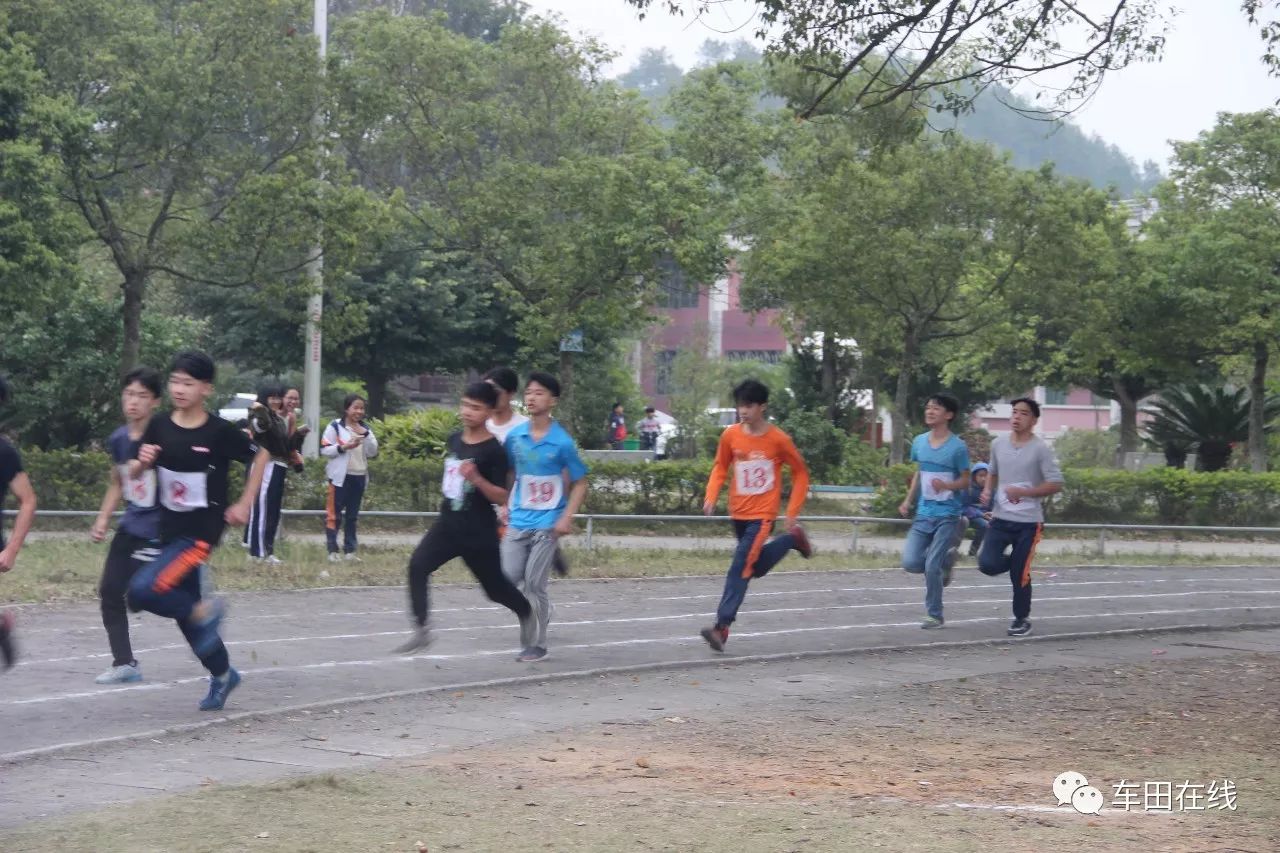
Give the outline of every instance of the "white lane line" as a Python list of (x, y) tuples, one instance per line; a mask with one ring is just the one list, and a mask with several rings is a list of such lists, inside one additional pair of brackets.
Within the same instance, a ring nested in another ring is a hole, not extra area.
[[(350, 640), (405, 635), (405, 630), (229, 640), (224, 640), (225, 646), (232, 647), (340, 640)], [(1182, 592), (1071, 596), (1039, 596), (1034, 603), (1126, 599), (1149, 599), (1159, 597), (1177, 597), (1239, 594), (1239, 590), (1198, 590)], [(764, 615), (785, 613), (833, 611), (916, 606), (918, 601), (895, 601), (857, 604), (750, 609), (742, 611), (744, 615)], [(692, 620), (705, 617), (705, 612), (635, 617), (622, 617), (554, 622), (559, 627), (656, 622), (678, 620)], [(109, 652), (19, 661), (18, 667), (94, 660), (110, 657)], [(433, 633), (486, 631), (508, 629), (518, 626), (516, 622), (504, 622), (499, 624), (432, 628)], [(135, 655), (189, 649), (185, 642), (135, 649)], [(1009, 599), (1005, 596), (1000, 598), (951, 600), (950, 606), (974, 604), (1007, 604)], [(1280, 595), (1280, 590), (1249, 590), (1250, 595)]]
[[(1102, 580), (1074, 581), (1040, 580), (1034, 584), (1039, 587), (1120, 585), (1139, 587), (1151, 584), (1186, 583), (1280, 583), (1280, 578), (1218, 577), (1186, 577), (1182, 578), (1160, 578), (1133, 580)], [(235, 616), (237, 621), (299, 619), (393, 615), (407, 614), (406, 607), (370, 610), (344, 611), (327, 611), (316, 613), (246, 613), (241, 610)], [(766, 597), (833, 594), (843, 592), (877, 593), (882, 592), (916, 592), (923, 589), (923, 583), (914, 585), (889, 587), (848, 587), (788, 590), (750, 590), (749, 599)], [(101, 622), (94, 622), (43, 628), (23, 628), (23, 635), (77, 631), (101, 630)], [(720, 592), (678, 596), (649, 596), (632, 599), (636, 602), (719, 600)], [(485, 612), (504, 611), (504, 607), (497, 605), (479, 605), (467, 607), (433, 608), (432, 614), (455, 612)], [(997, 582), (980, 584), (954, 584), (948, 588), (953, 592), (963, 590), (985, 590), (1001, 585)], [(597, 601), (555, 601), (555, 607), (596, 606)], [(373, 589), (404, 591), (399, 587), (358, 587), (352, 589)], [(230, 597), (233, 602), (245, 592), (231, 592)]]
[[(352, 667), (375, 667), (392, 666), (414, 661), (453, 661), (484, 658), (515, 653), (514, 647), (452, 654), (429, 654), (409, 656), (390, 656), (363, 660), (325, 661), (306, 664), (270, 666), (241, 670), (242, 675), (254, 675)], [(140, 690), (156, 691), (208, 680), (206, 675), (165, 682), (50, 695), (0, 701), (0, 706), (21, 706), (79, 699), (122, 696)], [(1172, 615), (1251, 610), (1280, 610), (1280, 605), (1259, 605), (1078, 614), (1062, 614), (1039, 618), (1040, 622), (1073, 619), (1091, 619)], [(825, 632), (912, 627), (919, 626), (919, 619), (906, 622), (829, 625), (734, 633), (734, 638), (768, 637)], [(560, 645), (553, 647), (558, 651), (662, 644), (667, 645), (703, 645), (702, 639), (684, 634), (676, 636)], [(1007, 616), (995, 616), (948, 620), (948, 624), (972, 624), (1007, 621)], [(1041, 638), (1054, 636), (1040, 632)], [(923, 648), (930, 644), (919, 644)]]
[[(542, 672), (527, 676), (506, 676), (467, 682), (457, 682), (335, 697), (297, 704), (234, 712), (150, 730), (76, 741), (58, 743), (0, 754), (0, 765), (91, 747), (98, 747), (203, 730), (220, 724), (250, 719), (258, 720), (295, 713), (334, 709), (369, 702), (442, 695), (447, 692), (505, 688), (527, 685), (545, 686), (549, 683), (639, 673), (651, 673), (680, 668), (742, 666), (786, 661), (789, 665), (803, 660), (873, 653), (933, 651), (945, 649), (970, 650), (1014, 643), (1036, 645), (1043, 642), (1098, 639), (1108, 637), (1129, 637), (1154, 633), (1166, 634), (1191, 631), (1228, 631), (1232, 629), (1202, 623), (1040, 634), (1015, 640), (999, 637), (948, 641), (942, 640), (906, 645), (886, 645), (727, 656), (718, 656), (609, 665), (585, 669)], [(1255, 626), (1268, 629), (1276, 627), (1274, 622)]]

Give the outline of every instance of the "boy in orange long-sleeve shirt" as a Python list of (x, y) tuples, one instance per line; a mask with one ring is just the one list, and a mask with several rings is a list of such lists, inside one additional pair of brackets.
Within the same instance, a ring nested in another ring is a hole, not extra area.
[[(757, 380), (746, 379), (733, 390), (739, 423), (727, 428), (721, 436), (714, 466), (705, 492), (704, 514), (711, 515), (725, 480), (731, 476), (729, 510), (738, 542), (727, 576), (715, 624), (700, 633), (714, 651), (722, 651), (752, 578), (765, 575), (793, 548), (807, 559), (812, 553), (811, 544), (796, 519), (807, 496), (809, 484), (808, 469), (790, 436), (769, 422), (766, 416), (769, 389)], [(791, 469), (792, 487), (785, 520), (786, 532), (769, 540), (781, 504), (783, 464)]]

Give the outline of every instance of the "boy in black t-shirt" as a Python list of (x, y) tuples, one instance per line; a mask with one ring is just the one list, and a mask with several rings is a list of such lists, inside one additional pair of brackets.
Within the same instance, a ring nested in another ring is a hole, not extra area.
[[(145, 610), (176, 620), (182, 633), (211, 676), (209, 692), (199, 706), (201, 710), (220, 710), (240, 681), (240, 674), (230, 666), (228, 653), (217, 631), (226, 607), (219, 599), (201, 599), (200, 571), (219, 542), (226, 524), (245, 524), (270, 456), (268, 450), (255, 448), (246, 435), (229, 422), (204, 411), (215, 374), (213, 361), (204, 353), (184, 352), (176, 356), (171, 367), (168, 387), (173, 409), (168, 416), (152, 418), (144, 432), (136, 459), (129, 464), (129, 475), (135, 478), (151, 467), (156, 469), (158, 498), (162, 508), (160, 534), (162, 548), (158, 556), (135, 574), (128, 588), (128, 603), (133, 610)], [(238, 502), (228, 505), (228, 470), (232, 461), (255, 463)]]
[[(20, 453), (0, 435), (0, 508), (4, 504), (7, 491), (12, 491), (19, 502), (19, 510), (10, 539), (6, 545), (2, 524), (0, 524), (0, 573), (8, 572), (13, 568), (24, 541), (33, 524), (36, 511), (37, 500), (29, 479), (23, 469)], [(16, 649), (13, 639), (13, 615), (8, 611), (0, 611), (0, 668), (9, 669), (16, 659)], [(8, 385), (0, 375), (0, 406), (7, 402), (9, 395)]]
[(449, 436), (443, 476), (443, 500), (440, 516), (415, 549), (408, 567), (408, 584), (415, 629), (409, 640), (394, 651), (407, 655), (426, 647), (431, 642), (427, 626), (430, 575), (449, 560), (460, 557), (480, 583), (487, 597), (515, 612), (520, 619), (523, 645), (533, 627), (531, 604), (501, 571), (497, 517), (493, 506), (507, 503), (508, 458), (502, 444), (486, 429), (486, 420), (491, 417), (499, 398), (496, 389), (487, 382), (475, 382), (463, 391), (460, 414), (464, 429)]

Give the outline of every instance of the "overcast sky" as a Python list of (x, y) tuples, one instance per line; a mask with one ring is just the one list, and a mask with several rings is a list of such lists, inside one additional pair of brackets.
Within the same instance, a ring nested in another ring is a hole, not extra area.
[[(1151, 158), (1164, 166), (1170, 154), (1167, 139), (1188, 139), (1213, 126), (1217, 112), (1255, 111), (1273, 105), (1280, 96), (1280, 78), (1268, 77), (1259, 58), (1262, 48), (1258, 34), (1249, 28), (1236, 0), (1180, 0), (1181, 13), (1175, 18), (1162, 63), (1133, 66), (1108, 76), (1097, 96), (1073, 118), (1088, 131), (1097, 133), (1140, 162)], [(571, 33), (595, 35), (621, 55), (614, 72), (626, 71), (645, 48), (665, 47), (677, 63), (686, 68), (696, 63), (699, 46), (708, 38), (730, 41), (753, 36), (752, 3), (747, 0), (723, 0), (701, 21), (672, 17), (653, 7), (642, 22), (625, 0), (525, 0), (536, 13), (558, 13)]]

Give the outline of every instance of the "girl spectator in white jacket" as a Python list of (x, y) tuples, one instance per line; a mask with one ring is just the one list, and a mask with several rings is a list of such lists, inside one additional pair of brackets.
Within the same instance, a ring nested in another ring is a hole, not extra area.
[(372, 431), (364, 422), (367, 401), (359, 394), (348, 394), (343, 403), (342, 417), (331, 422), (321, 436), (321, 453), (327, 458), (326, 473), (328, 481), (326, 507), (326, 537), (330, 561), (339, 561), (338, 531), (340, 524), (343, 530), (342, 553), (347, 560), (357, 560), (357, 520), (368, 479), (368, 460), (378, 455), (378, 443)]

